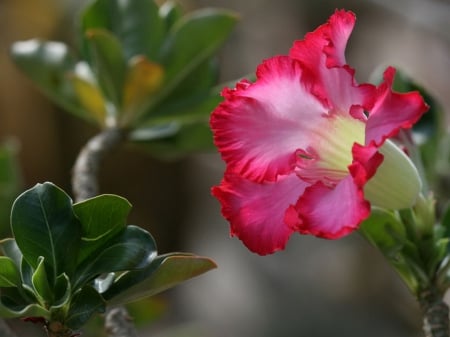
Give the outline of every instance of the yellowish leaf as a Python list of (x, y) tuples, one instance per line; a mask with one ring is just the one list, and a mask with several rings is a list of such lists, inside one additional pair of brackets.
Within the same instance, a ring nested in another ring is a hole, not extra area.
[(93, 118), (99, 122), (99, 123), (104, 124), (106, 119), (107, 114), (105, 105), (105, 101), (103, 96), (98, 87), (94, 84), (72, 73), (70, 77), (76, 93), (83, 107), (91, 113)]
[(137, 109), (159, 90), (163, 81), (164, 73), (162, 66), (149, 60), (144, 56), (139, 55), (131, 59), (125, 82), (123, 102), (124, 102), (124, 110), (128, 113), (132, 110)]

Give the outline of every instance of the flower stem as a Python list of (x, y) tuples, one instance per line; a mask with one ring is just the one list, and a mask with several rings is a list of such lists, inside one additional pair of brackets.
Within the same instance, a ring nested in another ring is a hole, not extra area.
[(423, 324), (423, 329), (426, 337), (449, 337), (449, 307), (443, 300), (441, 295), (436, 289), (430, 288), (422, 291), (419, 295), (419, 302), (422, 309), (424, 319)]
[[(82, 201), (89, 198), (96, 196), (99, 192), (98, 174), (101, 163), (104, 158), (119, 147), (124, 141), (126, 137), (126, 133), (122, 130), (115, 128), (110, 128), (101, 132), (89, 140), (80, 152), (73, 168), (72, 187), (76, 202)], [(109, 337), (136, 337), (137, 333), (132, 321), (124, 307), (120, 307), (111, 310), (107, 310), (105, 321), (105, 327)]]

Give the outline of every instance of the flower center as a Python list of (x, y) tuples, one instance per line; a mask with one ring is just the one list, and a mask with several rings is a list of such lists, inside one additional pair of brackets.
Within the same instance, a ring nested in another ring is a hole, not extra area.
[(331, 117), (324, 118), (325, 123), (313, 131), (314, 136), (311, 142), (311, 146), (305, 151), (299, 151), (298, 156), (298, 164), (297, 173), (300, 178), (311, 183), (321, 181), (326, 184), (334, 185), (335, 184), (349, 174), (348, 167), (352, 162), (352, 148), (354, 143), (364, 144), (365, 131), (365, 123), (350, 116), (341, 116), (336, 114)]

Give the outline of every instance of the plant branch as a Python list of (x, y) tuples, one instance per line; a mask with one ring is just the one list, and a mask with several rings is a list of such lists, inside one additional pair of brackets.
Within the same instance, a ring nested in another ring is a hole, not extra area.
[(132, 320), (128, 313), (124, 307), (118, 307), (107, 310), (105, 321), (105, 327), (108, 334), (112, 337), (137, 337), (137, 333)]
[(440, 293), (436, 289), (430, 288), (432, 289), (427, 289), (421, 292), (419, 296), (419, 302), (421, 306), (423, 314), (424, 320), (423, 324), (423, 329), (426, 337), (449, 337), (449, 309), (448, 305), (444, 302)]
[[(99, 186), (98, 179), (99, 169), (104, 158), (119, 147), (124, 141), (126, 135), (124, 131), (116, 128), (110, 128), (101, 132), (89, 140), (80, 152), (73, 169), (72, 183), (72, 187), (76, 203), (95, 196), (99, 194)], [(105, 321), (105, 329), (110, 337), (136, 337), (137, 333), (133, 323), (124, 307), (107, 310)]]
[(72, 187), (76, 202), (78, 202), (95, 196), (99, 194), (98, 174), (101, 163), (104, 157), (119, 147), (119, 146), (124, 140), (125, 134), (122, 130), (111, 128), (101, 132), (89, 140), (88, 142), (80, 152), (74, 166), (72, 180)]

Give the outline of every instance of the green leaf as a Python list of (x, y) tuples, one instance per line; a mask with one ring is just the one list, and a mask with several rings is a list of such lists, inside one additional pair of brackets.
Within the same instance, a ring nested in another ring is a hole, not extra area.
[(114, 195), (101, 195), (80, 202), (73, 205), (73, 211), (80, 221), (82, 229), (82, 240), (78, 260), (78, 264), (88, 258), (99, 249), (104, 246), (106, 242), (116, 235), (125, 228), (128, 215), (131, 209), (131, 204), (124, 198)]
[[(140, 113), (136, 125), (141, 125), (143, 121), (147, 121), (151, 119), (153, 111), (164, 101), (181, 85), (183, 81), (187, 80), (192, 73), (199, 72), (198, 75), (205, 70), (204, 66), (209, 64), (211, 58), (230, 34), (237, 20), (237, 16), (231, 11), (208, 9), (204, 9), (195, 11), (185, 16), (174, 24), (162, 46), (160, 55), (158, 61), (163, 64), (165, 71), (165, 82), (161, 91), (150, 100), (147, 103)], [(190, 83), (195, 83), (195, 76), (190, 77), (194, 82)], [(203, 83), (202, 74), (200, 83)]]
[(53, 309), (57, 309), (61, 308), (65, 306), (70, 302), (71, 296), (71, 286), (69, 278), (66, 274), (62, 274), (57, 277), (53, 291), (53, 294), (54, 300), (51, 307)]
[(177, 285), (182, 282), (206, 272), (217, 267), (211, 259), (190, 254), (178, 253), (171, 253), (171, 254), (159, 256), (144, 268), (137, 270), (127, 272), (120, 276), (117, 280), (103, 295), (110, 305), (122, 304), (140, 299), (145, 297), (152, 296), (165, 290)]
[(153, 259), (156, 255), (156, 245), (151, 235), (143, 229), (135, 226), (128, 226), (116, 237), (104, 243), (103, 247), (90, 259), (80, 265), (76, 272), (76, 281), (73, 282), (75, 289), (81, 286), (85, 283), (104, 273), (128, 270), (139, 268)]
[(198, 66), (212, 56), (225, 41), (229, 36), (235, 25), (237, 20), (236, 14), (230, 11), (213, 9), (202, 9), (190, 13), (178, 21), (173, 27), (164, 43), (160, 59), (167, 70), (167, 76), (168, 86), (173, 88), (186, 77)]
[(213, 87), (217, 79), (216, 68), (209, 61), (202, 64), (196, 69), (176, 87), (172, 93), (158, 105), (153, 107), (153, 111), (146, 112), (147, 119), (140, 122), (139, 127), (144, 127), (156, 123), (166, 122), (191, 123), (201, 121), (208, 122), (211, 111), (224, 99), (219, 95), (220, 91), (217, 87)]
[(28, 264), (35, 269), (39, 266), (39, 256), (44, 258), (48, 276), (51, 284), (57, 276), (65, 272), (70, 276), (74, 270), (81, 237), (81, 227), (72, 210), (72, 203), (70, 197), (63, 191), (51, 183), (36, 184), (36, 186), (20, 195), (13, 204), (11, 219), (11, 226), (16, 242)]
[(406, 242), (406, 233), (403, 224), (395, 216), (392, 212), (382, 209), (374, 208), (371, 213), (370, 217), (362, 223), (360, 229), (363, 234), (368, 240), (382, 251), (385, 255), (392, 255), (397, 253), (402, 247), (405, 240)]
[(212, 133), (207, 123), (195, 123), (179, 126), (177, 133), (165, 138), (156, 138), (152, 140), (143, 132), (151, 130), (142, 130), (140, 129), (131, 134), (132, 140), (142, 148), (144, 149), (154, 156), (164, 160), (174, 160), (194, 152), (208, 152), (214, 149)]
[(420, 284), (427, 281), (427, 277), (420, 264), (420, 258), (415, 245), (409, 241), (407, 233), (403, 224), (393, 213), (384, 209), (373, 208), (370, 217), (363, 222), (360, 227), (360, 231), (374, 246), (378, 248), (396, 270), (413, 293), (415, 294)]
[(182, 17), (183, 13), (183, 11), (181, 7), (178, 2), (172, 1), (167, 1), (163, 3), (159, 9), (159, 16), (164, 20), (166, 31), (167, 31), (172, 28), (173, 25)]
[(32, 279), (33, 274), (34, 270), (33, 269), (27, 261), (23, 258), (22, 257), (21, 263), (20, 270), (22, 281), (23, 282), (22, 286), (28, 289), (34, 294)]
[(38, 260), (38, 265), (34, 272), (32, 276), (32, 282), (35, 293), (39, 299), (40, 305), (46, 306), (53, 302), (53, 293), (52, 288), (49, 283), (44, 262), (44, 258), (40, 257)]
[(30, 317), (42, 317), (46, 319), (50, 318), (50, 314), (49, 311), (37, 304), (29, 304), (20, 306), (16, 306), (9, 303), (7, 304), (4, 303), (4, 297), (0, 301), (0, 317), (7, 318)]
[(7, 239), (0, 240), (0, 248), (2, 253), (6, 256), (10, 258), (11, 258), (15, 265), (19, 268), (21, 264), (22, 258), (22, 254), (20, 250), (17, 245), (15, 240), (11, 238), (7, 238)]
[(0, 256), (0, 287), (17, 287), (21, 282), (20, 273), (16, 265), (12, 259), (8, 257), (4, 256)]
[(75, 294), (71, 302), (70, 308), (65, 323), (66, 326), (72, 329), (77, 329), (84, 325), (94, 313), (103, 313), (105, 310), (105, 303), (102, 297), (95, 289), (90, 286), (84, 286), (79, 292)]
[(71, 84), (66, 77), (67, 73), (73, 71), (76, 62), (73, 56), (65, 44), (58, 42), (46, 42), (35, 39), (16, 42), (12, 45), (11, 52), (12, 58), (17, 66), (51, 99), (59, 105), (77, 116), (92, 122), (91, 115), (80, 104)]
[(158, 13), (158, 7), (153, 0), (142, 0), (138, 1), (130, 0), (96, 0), (83, 11), (81, 17), (81, 24), (82, 36), (88, 29), (99, 28), (106, 29), (112, 32), (118, 39), (123, 47), (125, 58), (129, 60), (132, 56), (139, 55), (145, 55), (150, 59), (155, 60), (157, 54), (160, 48), (165, 32), (165, 23)]
[[(102, 29), (91, 29), (85, 32), (87, 36), (86, 41), (92, 53), (92, 60), (91, 65), (93, 70), (96, 75), (99, 84), (105, 97), (107, 97), (117, 108), (121, 107), (124, 82), (126, 70), (126, 63), (119, 40), (113, 35), (107, 31)], [(113, 112), (117, 114), (119, 111), (108, 111)], [(111, 116), (117, 118), (117, 115)]]

